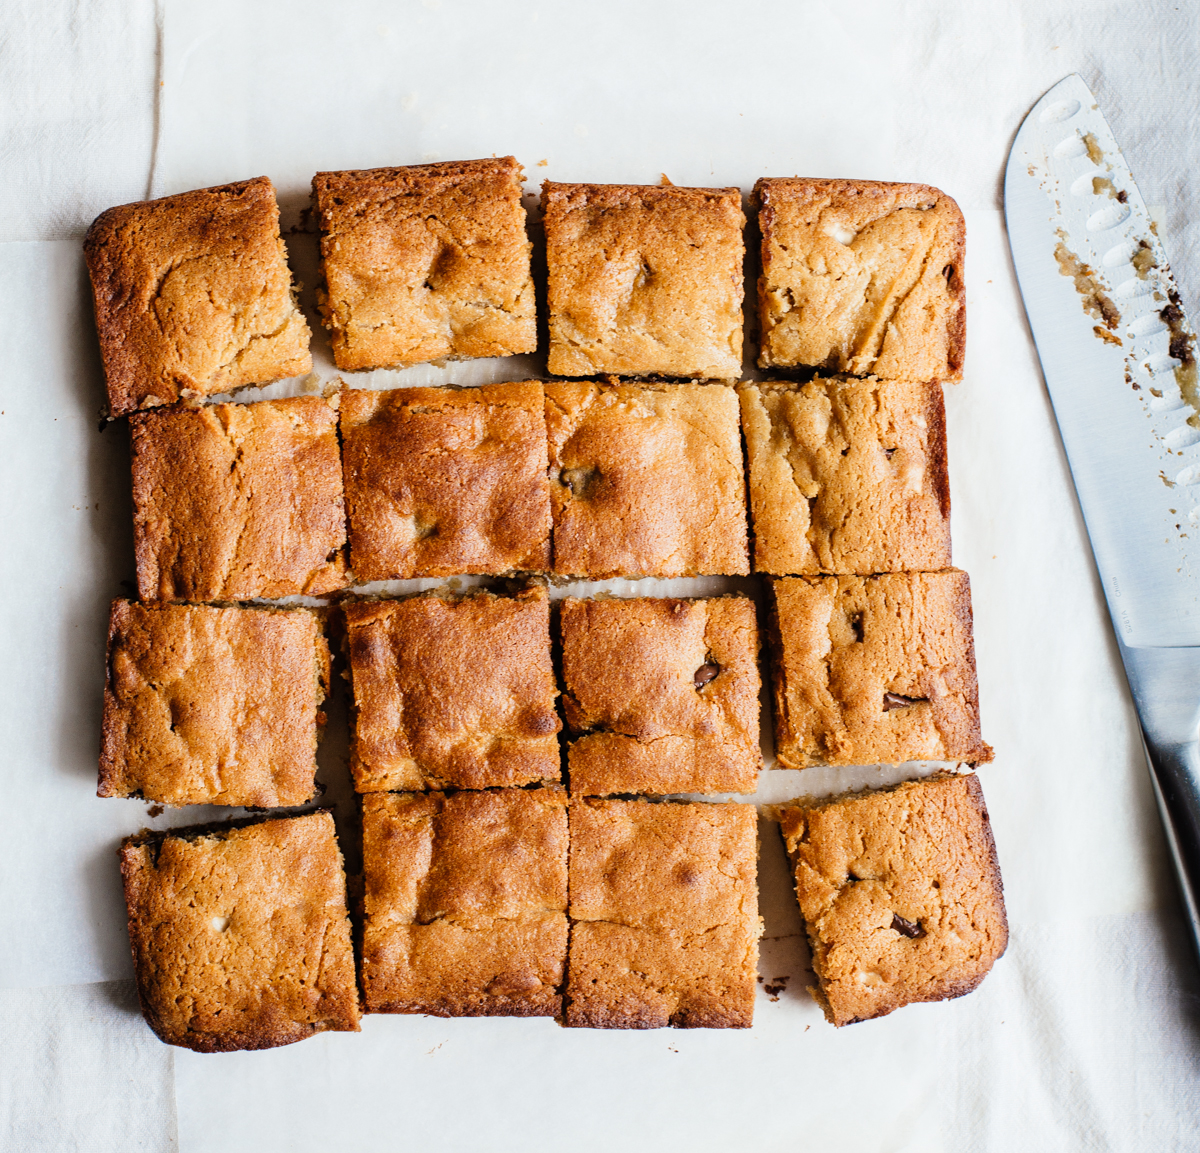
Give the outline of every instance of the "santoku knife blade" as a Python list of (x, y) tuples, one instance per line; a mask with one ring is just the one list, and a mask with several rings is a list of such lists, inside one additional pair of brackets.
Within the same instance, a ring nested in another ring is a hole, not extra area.
[(1144, 734), (1152, 776), (1194, 936), (1200, 950), (1200, 640), (1200, 415), (1195, 336), (1185, 317), (1158, 234), (1115, 140), (1088, 87), (1074, 74), (1050, 90), (1026, 116), (1011, 150), (1005, 178), (1005, 214), (1014, 264)]

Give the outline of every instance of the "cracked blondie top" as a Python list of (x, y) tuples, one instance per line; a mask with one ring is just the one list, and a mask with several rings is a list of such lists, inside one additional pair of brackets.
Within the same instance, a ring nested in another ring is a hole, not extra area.
[(661, 598), (562, 600), (560, 612), (564, 714), (573, 738), (569, 747), (570, 788), (573, 795), (754, 792), (760, 765), (758, 643), (754, 603), (744, 596), (699, 600)]
[(762, 272), (759, 280), (760, 366), (809, 366), (888, 379), (959, 381), (965, 352), (965, 223), (957, 204), (936, 187), (868, 181), (784, 178), (758, 180), (754, 191), (762, 235)]
[(742, 360), (743, 218), (740, 190), (626, 185), (563, 184), (546, 181), (541, 197), (547, 248), (550, 345), (548, 371), (560, 376), (589, 376), (603, 373), (729, 379), (740, 376)]
[(313, 196), (321, 229), (322, 270), (325, 284), (319, 300), (338, 368), (345, 370), (398, 367), (444, 358), (496, 357), (537, 351), (535, 304), (522, 191), (522, 168), (513, 157), (316, 174), (313, 181)]
[(164, 1042), (204, 1053), (262, 1049), (297, 1042), (324, 1030), (358, 1031), (360, 1013), (342, 859), (329, 812), (315, 812), (301, 816), (273, 819), (242, 827), (174, 830), (166, 835), (139, 835), (123, 841), (120, 858), (139, 998), (147, 1023)]
[(732, 387), (718, 384), (643, 385), (548, 382), (545, 389), (553, 528), (553, 571), (558, 575), (604, 579), (622, 576), (668, 577), (718, 574), (736, 575), (749, 573), (743, 458), (736, 393)]
[(833, 378), (800, 384), (770, 383), (740, 385), (739, 392), (749, 463), (749, 488), (754, 527), (754, 570), (778, 575), (830, 573), (845, 574), (938, 570), (951, 565), (950, 506), (943, 397), (939, 383)]
[(385, 391), (348, 390), (341, 392), (340, 415), (352, 568), (358, 581), (525, 570), (544, 571), (550, 567), (550, 503), (542, 384), (538, 382), (489, 384), (476, 388), (402, 388)]
[(775, 579), (770, 582), (771, 606), (768, 636), (771, 640), (777, 759), (782, 766), (895, 764), (915, 760), (959, 761), (976, 764), (992, 760), (992, 750), (981, 739), (969, 582), (966, 572), (949, 570), (941, 572)]
[(561, 768), (557, 734), (561, 727), (554, 707), (557, 693), (550, 649), (549, 598), (545, 588), (533, 587), (511, 597), (481, 591), (460, 598), (428, 593), (404, 599), (350, 602), (344, 606), (355, 715), (350, 764), (358, 791), (509, 786), (559, 779)]
[(312, 369), (309, 328), (296, 305), (273, 186), (266, 176), (231, 184), (113, 208), (101, 214), (89, 228), (84, 244), (111, 413), (117, 415), (298, 375)]
[(296, 398), (139, 414), (131, 418), (134, 531), (139, 597), (145, 601), (211, 601), (325, 594), (348, 584), (344, 553), (346, 535), (340, 454), (334, 410), (320, 398)]
[(328, 688), (330, 655), (317, 615), (309, 611), (142, 604), (117, 599), (111, 606), (98, 796), (139, 798), (171, 805), (208, 804), (267, 808), (301, 804), (313, 797), (318, 736), (325, 719), (320, 707)]
[(569, 914), (571, 922), (565, 1019), (568, 1026), (606, 1028), (656, 1028), (663, 1027), (742, 1028), (752, 1025), (760, 921), (757, 909), (757, 813), (754, 805), (600, 800), (580, 800), (570, 806)]
[(888, 791), (849, 795), (822, 803), (796, 803), (780, 810), (781, 831), (794, 869), (796, 888), (809, 939), (818, 986), (810, 990), (831, 1023), (838, 1026), (885, 1015), (907, 1004), (956, 998), (974, 990), (1006, 949), (1008, 933), (1001, 878), (988, 815), (977, 775), (934, 777), (907, 783)]
[(533, 789), (371, 794), (363, 802), (364, 879), (365, 883), (362, 980), (368, 1012), (426, 1013), (441, 1016), (558, 1016), (567, 948), (567, 834), (566, 793), (559, 785)]

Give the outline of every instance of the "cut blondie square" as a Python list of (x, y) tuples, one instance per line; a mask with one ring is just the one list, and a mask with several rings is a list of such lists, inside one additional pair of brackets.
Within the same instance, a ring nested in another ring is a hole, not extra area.
[(760, 921), (757, 912), (757, 814), (754, 805), (600, 800), (578, 800), (570, 808), (570, 937), (565, 1018), (568, 1027), (651, 1028), (665, 1027), (742, 1028), (752, 1025)]
[(135, 797), (171, 805), (206, 804), (268, 808), (301, 804), (313, 797), (317, 740), (325, 718), (320, 709), (328, 688), (330, 656), (318, 616), (311, 611), (136, 603), (117, 599), (111, 607), (98, 796)]
[(402, 367), (431, 360), (502, 356), (537, 351), (535, 304), (519, 163), (512, 157), (316, 174), (312, 191), (322, 232), (321, 247), (325, 287), (318, 297), (338, 368), (349, 371), (385, 367)]
[(292, 1043), (324, 1030), (359, 1031), (359, 1006), (342, 860), (329, 812), (315, 813), (214, 830), (194, 829), (128, 837), (119, 850), (136, 978), (143, 1015), (163, 1042), (203, 1052), (261, 1049)]
[(981, 739), (968, 574), (949, 569), (941, 572), (885, 574), (871, 577), (841, 576), (784, 578), (770, 581), (771, 607), (768, 636), (771, 640), (777, 759), (783, 767), (797, 769), (815, 765), (863, 765), (928, 760), (980, 763), (992, 760), (992, 750)]
[(636, 385), (552, 382), (545, 384), (555, 574), (600, 579), (624, 576), (668, 577), (718, 574), (736, 575), (749, 573), (743, 457), (735, 389), (719, 384)]
[(740, 375), (742, 362), (743, 218), (740, 190), (626, 185), (564, 184), (544, 182), (542, 200), (548, 264), (549, 372), (560, 376), (638, 375), (731, 379)]
[(559, 785), (532, 789), (372, 794), (363, 799), (365, 893), (362, 976), (367, 1011), (460, 1016), (558, 1016), (567, 946), (567, 836), (566, 793)]
[(131, 419), (134, 532), (139, 596), (145, 601), (235, 601), (303, 594), (317, 596), (345, 587), (348, 582), (344, 554), (346, 531), (336, 413), (323, 399), (308, 397), (137, 414)]
[(838, 1026), (882, 1016), (908, 1004), (954, 998), (973, 991), (1006, 949), (1008, 933), (1001, 878), (988, 816), (978, 778), (973, 775), (934, 777), (903, 784), (887, 792), (852, 794), (824, 802), (800, 802), (781, 808), (781, 831), (794, 869), (796, 889), (811, 947), (817, 986), (810, 990), (831, 1023)]
[(358, 601), (344, 605), (355, 714), (350, 766), (359, 792), (513, 786), (560, 779), (561, 765), (557, 734), (561, 727), (555, 709), (556, 687), (550, 647), (549, 598), (545, 588), (533, 587), (511, 597), (481, 591), (460, 598), (431, 593), (398, 600)]
[(550, 563), (550, 506), (543, 390), (539, 382), (489, 384), (476, 388), (403, 388), (386, 391), (348, 390), (341, 393), (340, 412), (351, 559), (356, 578), (362, 582), (430, 576), (548, 570)]
[(749, 486), (754, 528), (754, 563), (756, 571), (779, 575), (846, 574), (939, 570), (951, 565), (950, 508), (943, 398), (940, 384), (835, 378), (799, 384), (767, 383), (739, 386), (743, 425), (749, 459)]
[(964, 363), (966, 322), (964, 270), (965, 222), (957, 204), (943, 192), (926, 185), (867, 181), (784, 178), (759, 180), (754, 189), (762, 235), (762, 272), (759, 282), (760, 366), (807, 366), (890, 379), (958, 381)]
[(655, 598), (585, 600), (567, 597), (560, 604), (565, 719), (575, 737), (569, 748), (570, 787), (573, 795), (754, 792), (760, 764), (758, 641), (754, 603), (744, 596), (702, 600)]
[(297, 375), (311, 370), (310, 331), (296, 304), (273, 186), (266, 176), (240, 182), (112, 208), (101, 214), (89, 229), (84, 242), (111, 415), (121, 414)]

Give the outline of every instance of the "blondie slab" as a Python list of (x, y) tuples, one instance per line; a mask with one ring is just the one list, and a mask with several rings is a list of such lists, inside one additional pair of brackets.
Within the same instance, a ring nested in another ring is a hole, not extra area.
[(739, 389), (749, 464), (749, 490), (753, 516), (755, 571), (780, 575), (829, 573), (844, 574), (939, 570), (951, 565), (950, 508), (943, 399), (939, 383), (817, 378), (805, 384), (743, 384)]
[(781, 809), (781, 831), (794, 869), (797, 894), (807, 929), (818, 986), (810, 990), (831, 1023), (839, 1026), (884, 1015), (907, 1004), (959, 997), (975, 989), (1006, 949), (1008, 932), (1001, 879), (988, 815), (978, 778), (974, 774), (913, 781), (886, 792), (853, 794), (827, 802), (799, 803)]
[(145, 601), (227, 601), (329, 593), (348, 584), (344, 553), (346, 534), (336, 413), (320, 398), (294, 398), (137, 414), (131, 420), (134, 532), (139, 596)]
[(863, 765), (921, 760), (951, 760), (976, 764), (992, 760), (992, 751), (981, 739), (968, 574), (952, 569), (944, 572), (778, 579), (771, 582), (771, 636), (777, 758), (784, 768), (803, 768), (814, 764)]
[(399, 367), (432, 360), (503, 356), (536, 351), (535, 303), (519, 163), (511, 157), (316, 174), (312, 190), (322, 233), (321, 244), (324, 290), (318, 295), (325, 324), (330, 329), (335, 362), (342, 370)]
[(568, 1026), (610, 1028), (704, 1027), (709, 1028), (749, 1027), (752, 1021), (760, 921), (757, 914), (756, 848), (758, 815), (753, 805), (586, 800), (571, 803), (569, 876), (571, 933), (568, 962), (566, 1021)]
[(762, 234), (762, 272), (759, 282), (760, 366), (810, 366), (889, 379), (958, 381), (962, 374), (966, 326), (964, 269), (965, 223), (957, 204), (941, 191), (926, 185), (868, 181), (788, 178), (758, 180), (754, 192)]
[(273, 186), (266, 176), (236, 183), (108, 209), (93, 222), (84, 241), (111, 415), (116, 415), (301, 374), (311, 370), (310, 331), (296, 304)]
[(743, 216), (739, 189), (544, 183), (542, 201), (547, 250), (550, 341), (548, 371), (561, 376), (589, 376), (603, 373), (729, 379), (740, 375), (742, 358)]
[(111, 607), (98, 796), (139, 798), (171, 805), (208, 804), (267, 808), (300, 804), (313, 797), (318, 735), (325, 721), (320, 707), (328, 689), (330, 654), (317, 615), (309, 611), (142, 604), (117, 599)]
[(320, 812), (212, 831), (198, 829), (126, 838), (119, 850), (139, 998), (148, 1024), (163, 1041), (204, 1053), (267, 1048), (296, 1042), (324, 1030), (358, 1031), (359, 1008), (342, 862), (330, 814)]
[(428, 593), (406, 599), (352, 602), (345, 605), (348, 650), (355, 709), (351, 767), (359, 792), (455, 787), (476, 789), (560, 779), (561, 766), (557, 735), (561, 726), (555, 711), (556, 688), (550, 647), (549, 598), (544, 588), (533, 587), (512, 597), (479, 592), (461, 598)]
[(705, 600), (654, 598), (585, 600), (567, 597), (560, 605), (565, 720), (575, 736), (568, 751), (572, 795), (754, 792), (760, 764), (758, 641), (754, 603), (746, 597), (730, 597)]
[(426, 1013), (441, 1016), (557, 1016), (567, 948), (567, 834), (566, 793), (559, 785), (532, 789), (372, 794), (364, 798), (365, 923), (363, 941), (362, 980), (368, 1012)]

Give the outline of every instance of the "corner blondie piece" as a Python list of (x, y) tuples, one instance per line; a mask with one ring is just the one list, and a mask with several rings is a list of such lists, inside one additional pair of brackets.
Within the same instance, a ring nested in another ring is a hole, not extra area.
[(325, 287), (319, 298), (325, 324), (331, 331), (335, 363), (342, 370), (397, 367), (444, 358), (492, 357), (537, 351), (535, 305), (522, 192), (522, 168), (513, 157), (316, 174), (313, 181), (313, 196), (322, 232), (321, 247)]
[(344, 555), (346, 536), (341, 467), (335, 412), (320, 398), (293, 398), (242, 405), (230, 404), (136, 415), (131, 420), (134, 532), (139, 596), (145, 601), (211, 601), (325, 594), (348, 584)]
[(749, 573), (743, 459), (735, 390), (725, 385), (604, 385), (580, 382), (553, 382), (545, 384), (555, 574), (601, 579), (623, 576), (669, 577), (714, 574), (736, 575)]
[(560, 786), (475, 792), (369, 795), (363, 806), (365, 891), (362, 978), (367, 1012), (423, 1013), (441, 1016), (558, 1016), (567, 948), (567, 836), (566, 793)]
[(350, 763), (359, 792), (457, 787), (476, 789), (559, 780), (561, 767), (557, 736), (561, 726), (555, 711), (556, 688), (550, 648), (549, 598), (544, 588), (533, 587), (511, 597), (481, 591), (461, 598), (428, 593), (400, 600), (363, 601), (346, 604), (347, 644), (356, 715)]
[(978, 778), (973, 774), (912, 781), (887, 792), (853, 794), (827, 802), (790, 805), (780, 812), (782, 836), (794, 869), (796, 889), (809, 938), (818, 986), (809, 990), (836, 1027), (885, 1015), (907, 1004), (955, 998), (973, 991), (1006, 949), (1008, 934), (1002, 883), (988, 815)]
[(310, 331), (296, 304), (273, 186), (266, 176), (236, 183), (108, 209), (93, 222), (84, 241), (111, 415), (116, 415), (297, 375), (311, 370)]
[(264, 1049), (296, 1042), (324, 1030), (359, 1031), (359, 1007), (342, 861), (329, 812), (316, 813), (215, 830), (185, 829), (162, 835), (141, 834), (123, 841), (120, 857), (139, 998), (148, 1024), (164, 1042), (204, 1053)]
[(348, 390), (341, 394), (341, 425), (352, 566), (359, 581), (526, 570), (545, 571), (550, 565), (550, 506), (543, 391), (539, 382), (490, 384), (476, 388), (403, 388), (386, 391)]
[(549, 372), (564, 376), (589, 376), (603, 373), (732, 379), (741, 374), (744, 220), (739, 189), (543, 183), (542, 201), (548, 260)]
[(578, 735), (568, 751), (572, 795), (754, 792), (760, 765), (758, 643), (754, 602), (741, 596), (704, 600), (653, 598), (587, 600), (568, 598), (561, 602), (562, 661), (565, 715), (570, 730)]
[(654, 1028), (665, 1027), (740, 1028), (752, 1025), (760, 921), (757, 914), (757, 814), (754, 805), (585, 800), (573, 802), (570, 811), (569, 913), (571, 921), (565, 1021), (568, 1026), (606, 1028)]
[(786, 178), (758, 180), (754, 191), (762, 233), (762, 274), (759, 282), (760, 366), (810, 366), (889, 379), (957, 381), (962, 375), (966, 326), (964, 269), (965, 223), (957, 204), (936, 187), (866, 181)]
[(943, 398), (938, 383), (870, 380), (819, 379), (803, 384), (743, 384), (739, 389), (749, 462), (749, 488), (755, 535), (754, 570), (778, 575), (831, 573), (844, 574), (939, 570), (951, 565), (950, 508)]
[(117, 599), (111, 607), (98, 796), (139, 798), (171, 805), (208, 804), (267, 808), (300, 804), (313, 797), (318, 735), (325, 719), (320, 707), (328, 688), (330, 655), (317, 615), (309, 611), (142, 604)]
[(782, 767), (799, 769), (814, 765), (864, 765), (925, 760), (960, 761), (975, 764), (992, 760), (992, 750), (981, 740), (969, 581), (965, 572), (950, 570), (944, 572), (773, 579), (770, 623), (777, 757)]

